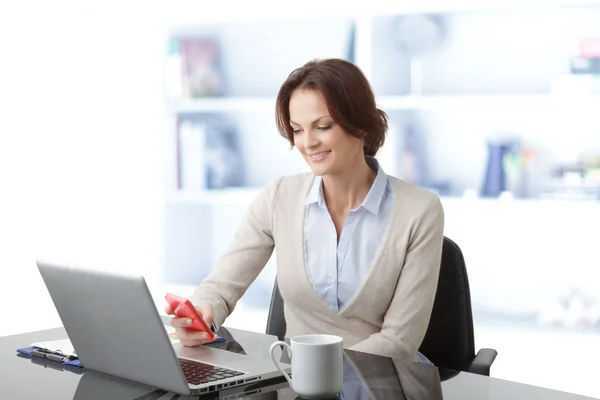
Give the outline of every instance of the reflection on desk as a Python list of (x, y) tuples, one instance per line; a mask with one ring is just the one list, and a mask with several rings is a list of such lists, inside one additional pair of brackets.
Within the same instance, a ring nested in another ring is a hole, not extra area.
[[(60, 399), (91, 400), (107, 399), (116, 400), (158, 400), (215, 399), (294, 400), (298, 399), (283, 377), (237, 388), (229, 388), (200, 397), (177, 395), (85, 369), (73, 371), (46, 360), (38, 359), (34, 360), (18, 355), (15, 350), (35, 341), (52, 340), (66, 338), (66, 333), (63, 328), (0, 338), (0, 399), (37, 399), (56, 400)], [(344, 389), (337, 399), (344, 400), (400, 400), (404, 399), (451, 400), (475, 399), (480, 400), (517, 400), (524, 399), (565, 400), (583, 400), (582, 396), (461, 372), (447, 370), (424, 364), (398, 361), (383, 357), (346, 350), (344, 354)], [(224, 350), (269, 359), (269, 346), (278, 339), (273, 336), (233, 329), (222, 329), (218, 333), (228, 341), (213, 345)], [(287, 353), (281, 352), (283, 362)]]
[(27, 356), (22, 354), (17, 354), (17, 357), (26, 359), (30, 360), (34, 364), (39, 365), (45, 368), (47, 368), (61, 372), (66, 371), (77, 374), (83, 374), (84, 370), (66, 365), (56, 362), (49, 361), (43, 358)]
[[(370, 355), (346, 350), (344, 358), (344, 380), (343, 389), (338, 398), (342, 400), (375, 400), (393, 399), (397, 400), (414, 399), (442, 400), (443, 396), (437, 368), (413, 363), (399, 363), (383, 357), (378, 357), (377, 363), (373, 363)], [(91, 371), (84, 374), (80, 381), (73, 400), (125, 399), (129, 400), (198, 399), (194, 396), (181, 396), (139, 385), (98, 373)], [(234, 399), (245, 398), (257, 400), (301, 400), (289, 387), (286, 380), (282, 378), (236, 388), (232, 388), (200, 397), (200, 399)]]
[[(411, 362), (401, 362), (388, 358), (347, 350), (345, 354), (345, 373), (343, 395), (345, 400), (388, 399), (418, 399), (439, 400), (443, 399), (440, 375), (437, 367)], [(368, 396), (364, 393), (368, 389)], [(355, 397), (358, 392), (360, 397)]]

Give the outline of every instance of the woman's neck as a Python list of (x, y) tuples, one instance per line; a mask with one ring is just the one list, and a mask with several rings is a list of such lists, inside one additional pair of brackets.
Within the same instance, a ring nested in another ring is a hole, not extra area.
[(323, 191), (325, 200), (327, 205), (330, 210), (335, 210), (339, 212), (347, 212), (358, 207), (363, 201), (367, 195), (376, 177), (376, 171), (370, 168), (363, 156), (359, 163), (353, 168), (341, 173), (323, 176)]

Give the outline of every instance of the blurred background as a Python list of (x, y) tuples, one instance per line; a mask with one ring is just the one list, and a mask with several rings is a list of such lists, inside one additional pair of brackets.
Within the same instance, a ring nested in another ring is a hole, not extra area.
[[(263, 184), (281, 175), (309, 171), (301, 158), (275, 130), (274, 101), (279, 86), (293, 69), (314, 58), (340, 57), (357, 63), (371, 80), (379, 105), (391, 118), (389, 136), (378, 157), (386, 172), (438, 192), (446, 210), (446, 235), (458, 243), (464, 252), (470, 279), (477, 347), (493, 347), (499, 351), (491, 376), (599, 397), (594, 355), (600, 354), (600, 259), (598, 255), (600, 209), (600, 1), (478, 1), (452, 0), (397, 4), (377, 0), (349, 3), (340, 1), (291, 3), (224, 1), (219, 2), (22, 1), (0, 5), (0, 299), (4, 312), (0, 322), (0, 336), (61, 325), (35, 265), (36, 257), (145, 275), (161, 311), (166, 290), (187, 296), (209, 272), (231, 238), (248, 205)], [(275, 270), (273, 257), (228, 320), (227, 325), (264, 332)]]

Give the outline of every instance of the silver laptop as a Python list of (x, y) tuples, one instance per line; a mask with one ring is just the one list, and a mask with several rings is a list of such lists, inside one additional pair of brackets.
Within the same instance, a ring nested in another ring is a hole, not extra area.
[[(71, 266), (60, 265), (38, 260), (37, 265), (71, 342), (81, 362), (85, 368), (183, 395), (198, 395), (282, 376), (270, 360), (233, 353), (208, 346), (186, 347), (171, 342), (143, 277), (118, 274)], [(282, 364), (288, 373), (291, 369), (290, 364)]]

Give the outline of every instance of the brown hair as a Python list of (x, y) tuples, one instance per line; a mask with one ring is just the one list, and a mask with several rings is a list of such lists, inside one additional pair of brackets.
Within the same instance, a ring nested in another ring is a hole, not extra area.
[(276, 101), (276, 122), (279, 133), (289, 140), (290, 144), (294, 147), (294, 136), (290, 121), (289, 105), (292, 94), (296, 89), (304, 89), (317, 90), (324, 96), (331, 116), (347, 133), (364, 140), (364, 154), (373, 157), (384, 143), (388, 125), (388, 118), (385, 112), (377, 108), (374, 94), (368, 81), (362, 72), (356, 65), (341, 59), (324, 59), (311, 61), (293, 71), (282, 85), (279, 91)]

